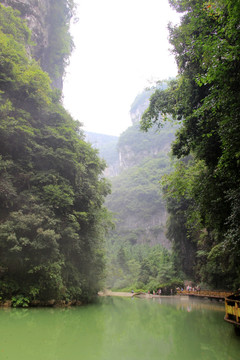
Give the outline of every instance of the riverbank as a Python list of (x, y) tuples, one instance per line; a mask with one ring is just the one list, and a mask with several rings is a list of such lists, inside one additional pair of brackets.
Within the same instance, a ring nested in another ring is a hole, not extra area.
[[(163, 295), (156, 295), (145, 293), (140, 293), (122, 292), (114, 292), (110, 290), (99, 291), (98, 294), (100, 296), (109, 296), (126, 297), (135, 297), (133, 296), (148, 298), (156, 298), (165, 297), (170, 298), (171, 296), (170, 294), (169, 296)], [(175, 297), (180, 295), (172, 295), (172, 297)]]
[(105, 291), (101, 291), (97, 294), (100, 296), (108, 296), (129, 297), (133, 297), (135, 296), (144, 298), (148, 298), (177, 297), (189, 297), (207, 298), (211, 300), (223, 301), (226, 298), (231, 294), (233, 294), (231, 292), (215, 291), (202, 291), (196, 292), (182, 291), (178, 291), (176, 295), (156, 295), (145, 293), (120, 292), (114, 292), (110, 290), (103, 290)]
[(98, 295), (101, 296), (116, 296), (127, 297), (131, 297), (134, 295), (130, 292), (113, 292), (110, 290), (106, 290), (98, 292)]

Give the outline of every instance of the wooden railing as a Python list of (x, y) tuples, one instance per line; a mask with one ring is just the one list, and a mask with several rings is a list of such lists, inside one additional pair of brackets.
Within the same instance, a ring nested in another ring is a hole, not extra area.
[(226, 313), (225, 320), (239, 324), (240, 324), (240, 300), (234, 299), (225, 299), (225, 311)]
[(221, 291), (223, 290), (218, 291), (208, 290), (203, 290), (197, 291), (199, 290), (191, 291), (183, 290), (182, 292), (181, 290), (177, 292), (180, 295), (191, 295), (203, 297), (216, 298), (225, 298), (232, 294), (232, 292), (226, 291)]

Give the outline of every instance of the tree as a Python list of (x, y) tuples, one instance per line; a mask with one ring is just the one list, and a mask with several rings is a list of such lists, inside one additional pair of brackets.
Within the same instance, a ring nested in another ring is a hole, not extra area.
[[(194, 202), (199, 210), (202, 229), (207, 229), (208, 235), (205, 239), (205, 250), (200, 249), (203, 241), (199, 239), (199, 250), (204, 259), (200, 272), (203, 279), (208, 279), (216, 286), (236, 286), (239, 282), (239, 216), (238, 207), (240, 195), (239, 170), (239, 145), (240, 140), (239, 123), (239, 103), (240, 98), (239, 87), (240, 66), (239, 57), (240, 36), (238, 26), (240, 2), (231, 0), (224, 1), (220, 0), (204, 2), (200, 1), (170, 0), (171, 5), (179, 12), (183, 13), (181, 25), (169, 28), (170, 41), (173, 46), (180, 76), (169, 84), (169, 88), (165, 91), (158, 90), (152, 96), (149, 107), (142, 119), (142, 128), (146, 129), (154, 123), (160, 124), (170, 115), (177, 121), (181, 121), (182, 125), (177, 134), (177, 138), (172, 147), (174, 155), (179, 158), (192, 154), (196, 161), (201, 160), (205, 166), (196, 179), (196, 191), (192, 194)], [(222, 279), (216, 283), (217, 275)], [(163, 114), (160, 119), (159, 113)]]

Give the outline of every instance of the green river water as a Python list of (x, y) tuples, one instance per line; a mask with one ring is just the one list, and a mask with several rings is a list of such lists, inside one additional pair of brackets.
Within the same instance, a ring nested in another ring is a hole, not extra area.
[(95, 304), (79, 307), (67, 308), (0, 309), (0, 360), (99, 360), (146, 360), (150, 359), (173, 360), (240, 360), (240, 338), (236, 336), (231, 325), (223, 321), (225, 305), (205, 300), (199, 301), (195, 299), (179, 298), (159, 298), (149, 299), (108, 297), (101, 298)]

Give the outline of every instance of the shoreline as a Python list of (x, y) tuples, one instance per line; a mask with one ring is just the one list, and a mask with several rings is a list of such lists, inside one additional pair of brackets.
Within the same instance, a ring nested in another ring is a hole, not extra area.
[(148, 299), (149, 298), (180, 298), (184, 299), (191, 297), (202, 299), (207, 299), (220, 301), (224, 301), (231, 293), (231, 292), (206, 291), (201, 291), (201, 293), (193, 292), (185, 292), (187, 291), (178, 292), (174, 295), (162, 295), (143, 293), (121, 292), (114, 292), (110, 290), (103, 290), (98, 293), (98, 296), (108, 296), (129, 297), (135, 297)]
[(114, 292), (110, 290), (106, 290), (98, 292), (98, 296), (102, 297), (106, 296), (110, 296), (127, 297), (135, 297), (152, 298), (162, 298), (167, 297), (165, 298), (176, 297), (180, 297), (180, 295), (179, 294), (173, 295), (155, 295), (146, 293), (138, 294), (140, 293), (122, 292)]
[(98, 296), (118, 296), (127, 297), (131, 297), (134, 295), (130, 292), (113, 292), (110, 290), (103, 290), (105, 291), (100, 291), (98, 292)]

